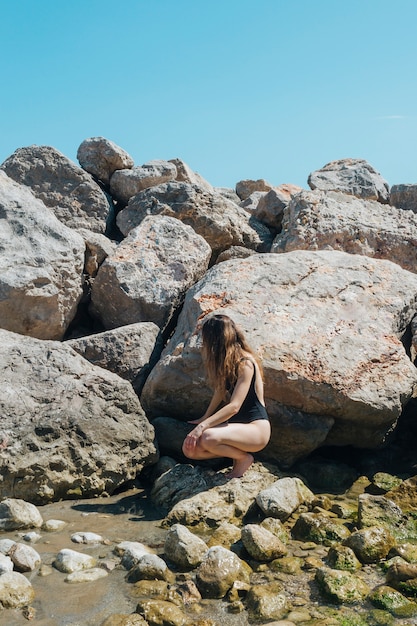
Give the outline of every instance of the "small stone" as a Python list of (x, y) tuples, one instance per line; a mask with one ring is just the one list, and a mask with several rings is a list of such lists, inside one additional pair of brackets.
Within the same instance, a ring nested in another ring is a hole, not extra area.
[(71, 541), (75, 543), (90, 544), (98, 544), (103, 543), (103, 538), (101, 535), (91, 532), (78, 532), (71, 535)]
[(50, 519), (51, 520), (46, 520), (42, 525), (42, 530), (46, 532), (55, 532), (63, 530), (64, 528), (67, 524), (65, 521), (60, 520)]
[(75, 571), (71, 573), (65, 578), (65, 582), (72, 583), (79, 583), (92, 582), (101, 578), (108, 576), (108, 572), (101, 568), (93, 568), (80, 571)]
[(64, 573), (70, 573), (81, 570), (94, 568), (96, 564), (96, 559), (89, 555), (84, 554), (68, 549), (63, 549), (58, 554), (52, 565), (60, 571)]

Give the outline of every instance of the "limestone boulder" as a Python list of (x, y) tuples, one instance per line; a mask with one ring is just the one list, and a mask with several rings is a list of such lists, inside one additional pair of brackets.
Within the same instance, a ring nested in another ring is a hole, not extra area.
[(56, 217), (67, 226), (74, 229), (83, 228), (104, 234), (115, 216), (112, 202), (90, 175), (53, 147), (32, 145), (27, 147), (20, 148), (4, 161), (0, 168), (10, 177), (19, 183), (30, 187), (34, 195), (55, 213)]
[[(395, 425), (404, 405), (411, 398), (417, 383), (417, 370), (411, 362), (401, 340), (416, 310), (417, 276), (390, 262), (336, 251), (296, 251), (284, 254), (264, 254), (217, 264), (188, 292), (176, 331), (147, 380), (140, 400), (150, 416), (164, 415), (187, 420), (203, 415), (211, 396), (202, 366), (200, 323), (208, 313), (220, 312), (230, 315), (246, 334), (249, 342), (262, 358), (264, 368), (266, 404), (271, 418), (273, 459), (290, 463), (318, 447), (317, 431), (305, 431), (296, 420), (281, 420), (280, 407), (284, 405), (305, 415), (316, 415), (316, 423), (322, 421), (321, 443), (372, 448), (381, 444)], [(291, 447), (298, 437), (296, 451)]]
[(340, 250), (353, 254), (359, 254), (393, 261), (409, 271), (417, 272), (417, 257), (416, 253), (417, 233), (417, 215), (410, 211), (406, 211), (374, 201), (367, 201), (335, 192), (325, 192), (316, 191), (301, 193), (295, 197), (284, 212), (282, 231), (274, 241), (270, 252), (287, 252), (298, 249), (319, 250), (317, 249)]
[(212, 546), (207, 552), (201, 564), (196, 571), (196, 583), (199, 591), (204, 598), (223, 598), (237, 579), (244, 582), (249, 582), (249, 577), (248, 570), (238, 556), (232, 552), (221, 546)]
[(15, 182), (0, 170), (0, 327), (15, 332), (43, 339), (61, 339), (73, 318), (82, 295), (82, 279), (85, 245), (81, 236), (60, 222), (46, 205), (35, 197), (29, 188)]
[(100, 266), (106, 258), (115, 252), (117, 244), (101, 233), (97, 233), (80, 228), (76, 230), (83, 238), (86, 246), (85, 255), (85, 262), (84, 271), (89, 277), (94, 278), (96, 275)]
[(381, 175), (366, 160), (348, 158), (330, 162), (320, 169), (311, 173), (308, 178), (308, 184), (312, 190), (318, 189), (324, 191), (340, 191), (361, 198), (375, 200), (386, 204), (389, 200), (389, 185)]
[(362, 601), (367, 597), (371, 590), (367, 583), (358, 576), (348, 571), (334, 570), (330, 568), (323, 567), (318, 569), (316, 573), (316, 580), (322, 593), (326, 599), (336, 604), (356, 604)]
[(115, 253), (106, 259), (99, 271), (92, 287), (91, 310), (94, 316), (99, 318), (105, 327), (109, 329), (137, 322), (153, 322), (163, 330), (183, 301), (186, 291), (204, 275), (210, 260), (211, 250), (207, 242), (190, 227), (171, 217), (160, 215), (146, 217), (118, 247)]
[(390, 204), (400, 209), (407, 210), (417, 213), (417, 184), (398, 184), (392, 186), (390, 192)]
[(261, 222), (268, 226), (274, 232), (278, 232), (281, 230), (284, 211), (293, 197), (303, 190), (295, 185), (288, 185), (284, 184), (280, 186), (272, 189), (260, 198), (259, 201), (253, 211), (253, 215)]
[(172, 182), (153, 187), (140, 192), (130, 200), (128, 206), (117, 215), (117, 224), (122, 233), (126, 235), (148, 215), (163, 215), (174, 217), (190, 226), (207, 241), (216, 254), (232, 246), (242, 246), (261, 251), (269, 249), (272, 239), (269, 229), (232, 201), (215, 191), (211, 192), (199, 185), (182, 182)]
[(280, 539), (269, 530), (257, 524), (246, 524), (242, 529), (241, 537), (243, 545), (251, 557), (257, 561), (264, 562), (269, 562), (275, 559), (283, 557), (287, 554), (287, 549)]
[(314, 495), (298, 477), (285, 477), (276, 481), (269, 487), (259, 493), (256, 498), (257, 503), (265, 515), (285, 521), (302, 504), (308, 504), (313, 500)]
[(140, 393), (147, 376), (159, 358), (163, 345), (162, 337), (158, 326), (152, 322), (140, 322), (135, 324), (126, 325), (115, 329), (67, 341), (66, 343), (82, 356), (93, 364), (108, 370), (129, 381), (138, 395)]
[(207, 545), (201, 538), (194, 534), (186, 527), (180, 524), (174, 524), (168, 532), (165, 540), (164, 549), (165, 556), (173, 563), (181, 568), (191, 569), (199, 565), (202, 561), (208, 549)]
[(171, 162), (162, 160), (154, 160), (139, 166), (133, 168), (116, 170), (110, 178), (110, 190), (112, 197), (123, 204), (127, 204), (130, 198), (145, 189), (176, 179), (177, 173), (175, 164)]
[(134, 478), (146, 464), (155, 461), (157, 455), (154, 443), (154, 433), (130, 384), (116, 375), (91, 364), (66, 345), (58, 342), (43, 341), (0, 330), (0, 412), (2, 419), (0, 434), (1, 445), (0, 468), (2, 479), (0, 486), (0, 497), (11, 497), (38, 504), (62, 498), (90, 496), (104, 492), (111, 493), (119, 486)]
[(33, 528), (40, 528), (43, 523), (42, 517), (37, 507), (32, 504), (21, 499), (10, 498), (6, 498), (0, 502), (0, 530), (11, 530)]
[(236, 193), (239, 197), (241, 201), (246, 200), (249, 196), (255, 192), (267, 192), (274, 188), (272, 185), (264, 179), (253, 180), (249, 179), (245, 179), (237, 182), (236, 185)]
[(0, 576), (0, 607), (3, 609), (12, 609), (21, 608), (29, 605), (34, 601), (35, 593), (31, 583), (23, 574), (16, 572), (6, 572)]
[(360, 529), (354, 532), (342, 542), (354, 551), (358, 559), (363, 563), (375, 563), (386, 558), (391, 549), (395, 546), (395, 539), (388, 528), (381, 526), (374, 526)]
[(247, 198), (239, 203), (239, 207), (240, 206), (250, 213), (253, 213), (256, 209), (261, 198), (265, 196), (269, 192), (263, 191), (255, 191), (250, 194)]
[(77, 158), (81, 167), (97, 179), (107, 185), (109, 184), (111, 176), (116, 170), (120, 170), (133, 168), (134, 162), (131, 156), (124, 150), (111, 141), (103, 137), (92, 137), (84, 140), (80, 145), (77, 152)]
[(176, 166), (177, 173), (175, 181), (185, 182), (191, 184), (197, 184), (211, 192), (213, 189), (212, 185), (202, 177), (199, 173), (194, 171), (182, 160), (178, 158), (171, 159), (168, 161)]

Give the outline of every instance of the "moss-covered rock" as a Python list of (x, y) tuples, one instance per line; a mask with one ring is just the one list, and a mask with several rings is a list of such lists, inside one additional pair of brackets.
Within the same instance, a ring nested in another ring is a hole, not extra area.
[(252, 586), (247, 597), (247, 607), (252, 619), (256, 620), (267, 619), (281, 620), (287, 615), (291, 607), (287, 598), (283, 590), (282, 584), (276, 581)]
[(395, 544), (395, 540), (388, 528), (377, 526), (364, 528), (352, 533), (348, 538), (344, 540), (343, 544), (351, 548), (355, 553), (358, 559), (363, 563), (376, 563), (385, 558), (388, 554)]
[(346, 526), (339, 520), (312, 513), (302, 513), (299, 517), (292, 530), (294, 538), (304, 541), (311, 541), (315, 543), (329, 546), (336, 542), (341, 541), (349, 537), (350, 532)]
[(368, 585), (360, 578), (350, 572), (330, 569), (325, 567), (317, 570), (316, 575), (316, 580), (322, 593), (326, 599), (339, 604), (352, 604), (360, 602), (364, 600), (370, 591)]
[(348, 571), (354, 571), (361, 568), (361, 564), (357, 557), (352, 549), (347, 546), (339, 545), (330, 548), (327, 557), (327, 562), (330, 567), (334, 569)]
[(372, 591), (368, 597), (369, 601), (376, 607), (388, 612), (396, 617), (409, 618), (417, 615), (417, 604), (411, 601), (398, 591), (391, 587), (386, 585), (381, 585)]

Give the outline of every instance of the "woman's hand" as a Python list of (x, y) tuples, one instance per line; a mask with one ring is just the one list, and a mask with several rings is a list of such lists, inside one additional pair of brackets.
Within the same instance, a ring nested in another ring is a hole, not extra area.
[(202, 424), (197, 420), (188, 422), (191, 423), (196, 423), (197, 425), (186, 437), (184, 441), (184, 446), (186, 452), (188, 450), (192, 451), (196, 448), (199, 439), (204, 432), (204, 428)]

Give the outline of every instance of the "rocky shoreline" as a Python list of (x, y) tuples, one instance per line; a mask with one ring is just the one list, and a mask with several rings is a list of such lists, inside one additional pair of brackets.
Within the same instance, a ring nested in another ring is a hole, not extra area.
[[(84, 140), (78, 151), (79, 167), (49, 145), (19, 148), (0, 167), (0, 529), (0, 625), (33, 620), (41, 626), (128, 626), (132, 624), (199, 626), (263, 624), (317, 626), (413, 625), (417, 620), (417, 508), (415, 482), (417, 367), (417, 185), (390, 185), (363, 159), (333, 161), (308, 176), (308, 190), (289, 184), (273, 185), (264, 180), (242, 180), (232, 189), (215, 188), (179, 158), (136, 165), (123, 149), (101, 136)], [(201, 320), (219, 310), (239, 324), (264, 365), (266, 402), (272, 425), (271, 441), (242, 479), (226, 480), (224, 467), (217, 463), (190, 465), (181, 454), (181, 443), (190, 426), (187, 421), (203, 414), (210, 394), (201, 361)], [(140, 486), (128, 505), (136, 509), (135, 499), (146, 500), (150, 506), (132, 521), (127, 512), (106, 516), (132, 485)], [(73, 514), (90, 513), (77, 528)]]
[[(402, 478), (378, 471), (371, 480), (360, 475), (347, 490), (337, 494), (312, 492), (299, 476), (284, 474), (276, 468), (257, 462), (242, 479), (225, 480), (224, 470), (186, 466), (164, 456), (153, 470), (152, 482), (145, 491), (135, 489), (117, 496), (37, 507), (19, 500), (5, 499), (0, 506), (0, 524), (3, 530), (0, 540), (0, 599), (5, 610), (0, 615), (0, 624), (23, 624), (27, 619), (44, 626), (79, 624), (86, 626), (129, 626), (135, 624), (187, 626), (266, 624), (277, 626), (317, 626), (414, 625), (417, 618), (416, 588), (417, 574), (417, 506), (415, 478)], [(342, 484), (353, 470), (334, 460), (330, 462), (332, 475)], [(67, 586), (69, 596), (51, 609), (54, 592)], [(81, 615), (71, 607), (70, 597), (80, 597)], [(60, 509), (61, 519), (47, 517)]]

